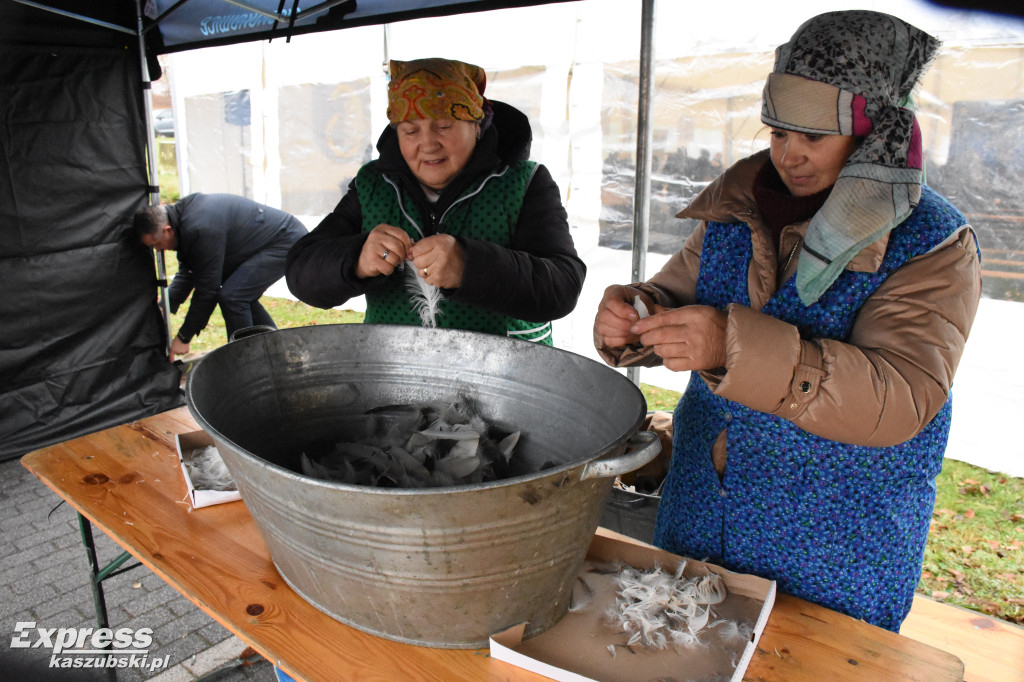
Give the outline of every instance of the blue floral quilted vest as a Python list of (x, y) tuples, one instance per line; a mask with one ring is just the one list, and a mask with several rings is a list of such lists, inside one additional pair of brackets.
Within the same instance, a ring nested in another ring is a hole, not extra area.
[[(803, 431), (791, 422), (715, 396), (695, 371), (674, 413), (673, 456), (658, 515), (654, 543), (681, 555), (707, 559), (730, 569), (776, 580), (780, 590), (895, 631), (908, 613), (919, 577), (935, 495), (935, 479), (941, 468), (950, 425), (951, 397), (932, 421), (916, 437), (893, 447), (864, 447), (827, 440)], [(845, 271), (814, 305), (802, 305), (792, 276), (762, 311), (798, 327), (803, 338), (846, 339), (860, 307), (895, 269), (945, 240), (966, 222), (961, 213), (925, 186), (918, 207), (905, 222), (892, 231), (883, 263), (876, 274)], [(750, 305), (746, 285), (752, 250), (748, 225), (712, 223), (707, 228), (697, 286), (698, 303), (724, 308), (729, 302)], [(724, 479), (720, 481), (710, 458), (713, 441), (726, 429), (728, 460)]]

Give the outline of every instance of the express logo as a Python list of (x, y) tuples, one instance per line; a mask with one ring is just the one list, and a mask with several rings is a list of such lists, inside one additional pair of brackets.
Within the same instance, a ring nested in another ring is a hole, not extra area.
[(115, 631), (109, 628), (36, 628), (36, 622), (17, 622), (14, 636), (11, 641), (11, 648), (43, 648), (52, 649), (53, 655), (72, 650), (76, 653), (111, 653), (108, 647), (116, 649), (132, 649), (131, 653), (148, 653), (148, 648), (152, 643), (152, 628), (142, 628), (136, 631), (126, 628), (122, 628)]
[(151, 628), (132, 629), (122, 628), (115, 630), (108, 628), (52, 628), (36, 627), (36, 621), (17, 622), (10, 645), (12, 649), (43, 648), (51, 651), (49, 668), (139, 668), (153, 671), (166, 668), (169, 663), (169, 655), (150, 659), (148, 653), (153, 641)]

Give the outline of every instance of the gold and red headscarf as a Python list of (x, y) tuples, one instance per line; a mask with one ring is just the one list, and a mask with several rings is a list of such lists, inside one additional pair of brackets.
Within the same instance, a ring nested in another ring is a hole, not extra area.
[(458, 61), (438, 58), (427, 58), (410, 61), (391, 60), (390, 65), (391, 78), (388, 87), (388, 103), (387, 116), (392, 125), (405, 121), (421, 119), (453, 119), (480, 123), (484, 117), (486, 74), (482, 68)]

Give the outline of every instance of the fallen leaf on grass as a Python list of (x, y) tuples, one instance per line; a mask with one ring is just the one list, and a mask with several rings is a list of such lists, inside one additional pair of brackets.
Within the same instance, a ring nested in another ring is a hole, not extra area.
[(997, 616), (1001, 611), (1001, 605), (990, 602), (978, 602), (978, 606), (982, 612), (988, 615), (993, 616)]

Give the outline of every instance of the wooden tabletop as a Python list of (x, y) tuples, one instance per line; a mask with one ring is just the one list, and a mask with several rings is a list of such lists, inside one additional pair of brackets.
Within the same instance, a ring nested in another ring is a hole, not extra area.
[[(468, 680), (536, 681), (547, 679), (489, 656), (487, 650), (449, 650), (403, 644), (368, 634), (331, 619), (300, 597), (278, 575), (256, 525), (242, 501), (193, 510), (186, 498), (187, 489), (176, 455), (175, 434), (200, 430), (184, 407), (43, 449), (22, 457), (25, 467), (155, 573), (248, 644), (299, 680)], [(794, 682), (830, 680), (963, 680), (963, 663), (951, 654), (798, 599), (780, 593), (744, 679)]]

